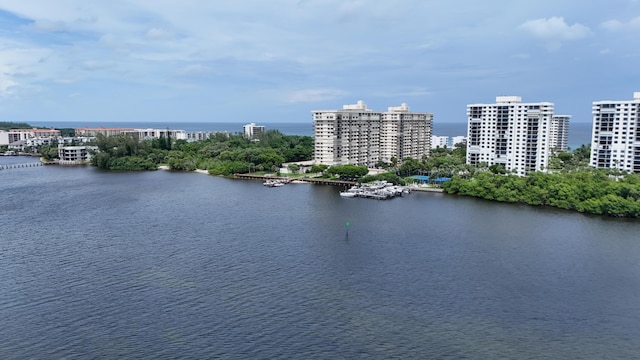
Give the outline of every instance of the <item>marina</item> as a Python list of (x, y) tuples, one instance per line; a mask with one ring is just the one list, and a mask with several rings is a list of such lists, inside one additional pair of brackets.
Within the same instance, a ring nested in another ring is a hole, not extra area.
[(354, 197), (367, 198), (379, 200), (384, 200), (404, 195), (410, 192), (410, 188), (396, 185), (383, 181), (378, 181), (371, 184), (363, 184), (352, 187), (346, 191), (340, 192), (340, 197), (352, 198)]
[(271, 187), (280, 187), (291, 182), (291, 178), (281, 178), (277, 179), (267, 179), (263, 184), (264, 186)]

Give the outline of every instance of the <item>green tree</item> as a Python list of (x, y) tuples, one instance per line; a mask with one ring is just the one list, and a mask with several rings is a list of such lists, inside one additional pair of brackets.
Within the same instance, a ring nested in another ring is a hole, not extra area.
[(300, 166), (296, 164), (290, 164), (289, 163), (288, 168), (292, 173), (296, 173), (300, 170)]
[(326, 171), (330, 174), (336, 175), (345, 178), (356, 179), (365, 175), (368, 173), (368, 168), (365, 166), (359, 166), (347, 164), (348, 165), (338, 165), (329, 167)]

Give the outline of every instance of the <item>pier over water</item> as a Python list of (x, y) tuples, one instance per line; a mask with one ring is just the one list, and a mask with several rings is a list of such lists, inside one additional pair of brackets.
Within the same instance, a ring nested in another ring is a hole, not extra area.
[(10, 164), (0, 164), (0, 170), (14, 169), (17, 168), (33, 167), (45, 165), (44, 163), (38, 162), (34, 162), (30, 163)]
[[(293, 180), (316, 184), (328, 185), (343, 186), (352, 186), (358, 183), (356, 181), (336, 180), (323, 179), (311, 178), (293, 178)], [(291, 180), (292, 178), (276, 176), (261, 175), (255, 174), (234, 174), (234, 177), (239, 179), (258, 180)]]

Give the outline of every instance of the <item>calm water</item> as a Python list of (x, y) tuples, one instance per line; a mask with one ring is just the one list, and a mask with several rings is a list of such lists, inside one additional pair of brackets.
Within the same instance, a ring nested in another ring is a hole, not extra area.
[[(486, 359), (635, 359), (640, 352), (640, 222), (585, 216), (577, 213), (502, 204), (437, 194), (416, 193), (388, 201), (340, 198), (336, 187), (291, 184), (281, 188), (267, 188), (256, 182), (163, 171), (140, 173), (105, 173), (90, 167), (40, 167), (0, 170), (0, 188), (3, 200), (0, 210), (0, 359), (117, 358), (156, 359), (192, 358), (255, 359), (417, 358)], [(0, 161), (30, 161), (16, 157)], [(350, 221), (348, 237), (344, 222)]]

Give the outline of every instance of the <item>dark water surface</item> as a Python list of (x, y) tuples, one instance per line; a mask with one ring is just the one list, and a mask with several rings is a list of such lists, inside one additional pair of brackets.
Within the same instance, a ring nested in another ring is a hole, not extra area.
[[(189, 358), (270, 359), (400, 358), (539, 359), (634, 359), (640, 352), (640, 222), (585, 216), (577, 213), (501, 204), (439, 194), (416, 193), (388, 201), (339, 198), (337, 188), (299, 184), (267, 189), (262, 183), (164, 171), (137, 173), (105, 173), (90, 167), (43, 166), (0, 171), (1, 206), (0, 211), (0, 353), (1, 359), (116, 358), (157, 359)], [(344, 222), (350, 221), (348, 238)]]

